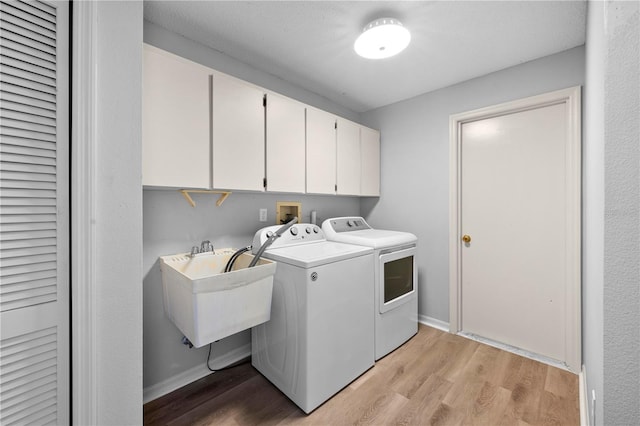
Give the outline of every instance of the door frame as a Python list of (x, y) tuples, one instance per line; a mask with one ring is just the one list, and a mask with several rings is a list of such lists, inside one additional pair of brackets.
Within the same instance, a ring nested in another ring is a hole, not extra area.
[(72, 112), (71, 173), (73, 177), (71, 191), (71, 212), (73, 219), (71, 233), (71, 259), (72, 263), (71, 280), (71, 315), (72, 319), (71, 336), (72, 341), (71, 396), (72, 424), (98, 424), (98, 404), (100, 383), (97, 375), (99, 328), (96, 305), (98, 287), (95, 226), (97, 182), (96, 173), (99, 163), (97, 156), (98, 147), (97, 128), (97, 52), (98, 2), (77, 1), (72, 3), (72, 32), (74, 36), (72, 42)]
[(462, 246), (461, 239), (461, 128), (466, 123), (553, 105), (564, 104), (567, 112), (567, 129), (566, 166), (568, 173), (566, 189), (569, 196), (566, 201), (566, 218), (567, 228), (565, 238), (569, 243), (566, 248), (567, 262), (565, 269), (568, 284), (565, 311), (568, 337), (565, 343), (566, 367), (571, 371), (578, 373), (581, 368), (581, 86), (573, 87), (457, 114), (450, 115), (450, 171), (449, 182), (450, 194), (449, 225), (449, 278), (450, 300), (450, 332), (456, 334), (461, 331), (462, 321), (461, 253)]

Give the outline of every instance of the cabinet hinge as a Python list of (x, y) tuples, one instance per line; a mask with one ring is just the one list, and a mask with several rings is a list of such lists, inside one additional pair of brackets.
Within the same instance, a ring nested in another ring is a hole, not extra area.
[(267, 94), (263, 95), (263, 107), (266, 107), (267, 103), (267, 95), (265, 95)]

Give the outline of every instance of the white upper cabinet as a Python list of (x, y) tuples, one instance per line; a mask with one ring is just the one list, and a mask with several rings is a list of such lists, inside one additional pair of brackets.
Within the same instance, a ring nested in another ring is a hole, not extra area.
[(307, 140), (306, 193), (372, 196), (379, 196), (380, 180), (380, 135), (378, 131), (364, 127), (358, 124), (335, 116), (329, 113), (309, 107), (307, 107)]
[(266, 165), (267, 191), (298, 193), (305, 193), (305, 105), (291, 99), (271, 93), (267, 93), (266, 104)]
[(145, 44), (144, 50), (143, 101), (143, 185), (187, 189), (210, 189), (346, 195), (357, 196), (378, 196), (380, 192), (380, 136), (379, 132), (283, 96)]
[(209, 87), (211, 70), (200, 65), (150, 46), (144, 44), (142, 151), (142, 185), (187, 188), (210, 188), (210, 164)]
[(361, 164), (360, 141), (360, 125), (345, 119), (337, 118), (337, 133), (336, 142), (337, 152), (336, 173), (337, 194), (344, 195), (360, 195)]
[(217, 189), (228, 189), (260, 191), (264, 190), (263, 181), (265, 174), (265, 151), (264, 90), (238, 79), (216, 72), (213, 77), (212, 114), (213, 168), (213, 187)]
[(308, 106), (306, 114), (306, 192), (320, 194), (336, 194), (336, 117), (329, 113)]
[(365, 196), (380, 196), (380, 132), (375, 130), (364, 127), (360, 127), (360, 134), (361, 168), (361, 188), (360, 195)]

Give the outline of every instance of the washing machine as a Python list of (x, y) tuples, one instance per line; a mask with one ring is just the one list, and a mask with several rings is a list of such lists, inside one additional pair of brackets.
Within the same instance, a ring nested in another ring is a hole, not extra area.
[[(262, 256), (276, 261), (270, 321), (252, 328), (252, 365), (305, 412), (309, 413), (374, 365), (374, 327), (373, 320), (374, 294), (371, 284), (374, 277), (373, 248), (335, 242), (326, 240), (320, 227), (310, 224), (295, 224), (272, 243)], [(272, 225), (257, 232), (253, 242), (254, 251), (281, 227)]]
[(387, 230), (374, 229), (361, 217), (339, 217), (325, 220), (321, 226), (328, 240), (369, 247), (374, 250), (374, 278), (373, 282), (375, 310), (374, 318), (375, 338), (375, 360), (380, 359), (403, 344), (418, 332), (418, 313), (416, 253), (417, 237), (412, 233)]

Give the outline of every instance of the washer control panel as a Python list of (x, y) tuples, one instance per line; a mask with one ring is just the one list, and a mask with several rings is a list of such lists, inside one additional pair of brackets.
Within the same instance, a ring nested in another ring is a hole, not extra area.
[(340, 218), (335, 218), (328, 221), (329, 225), (333, 231), (337, 233), (344, 232), (348, 232), (361, 230), (372, 229), (362, 217), (342, 217)]
[[(322, 230), (319, 226), (311, 224), (294, 224), (274, 241), (269, 247), (272, 248), (298, 244), (325, 240), (325, 236)], [(253, 241), (253, 247), (255, 251), (266, 242), (265, 241), (273, 236), (281, 226), (276, 225), (260, 229), (255, 235)]]

